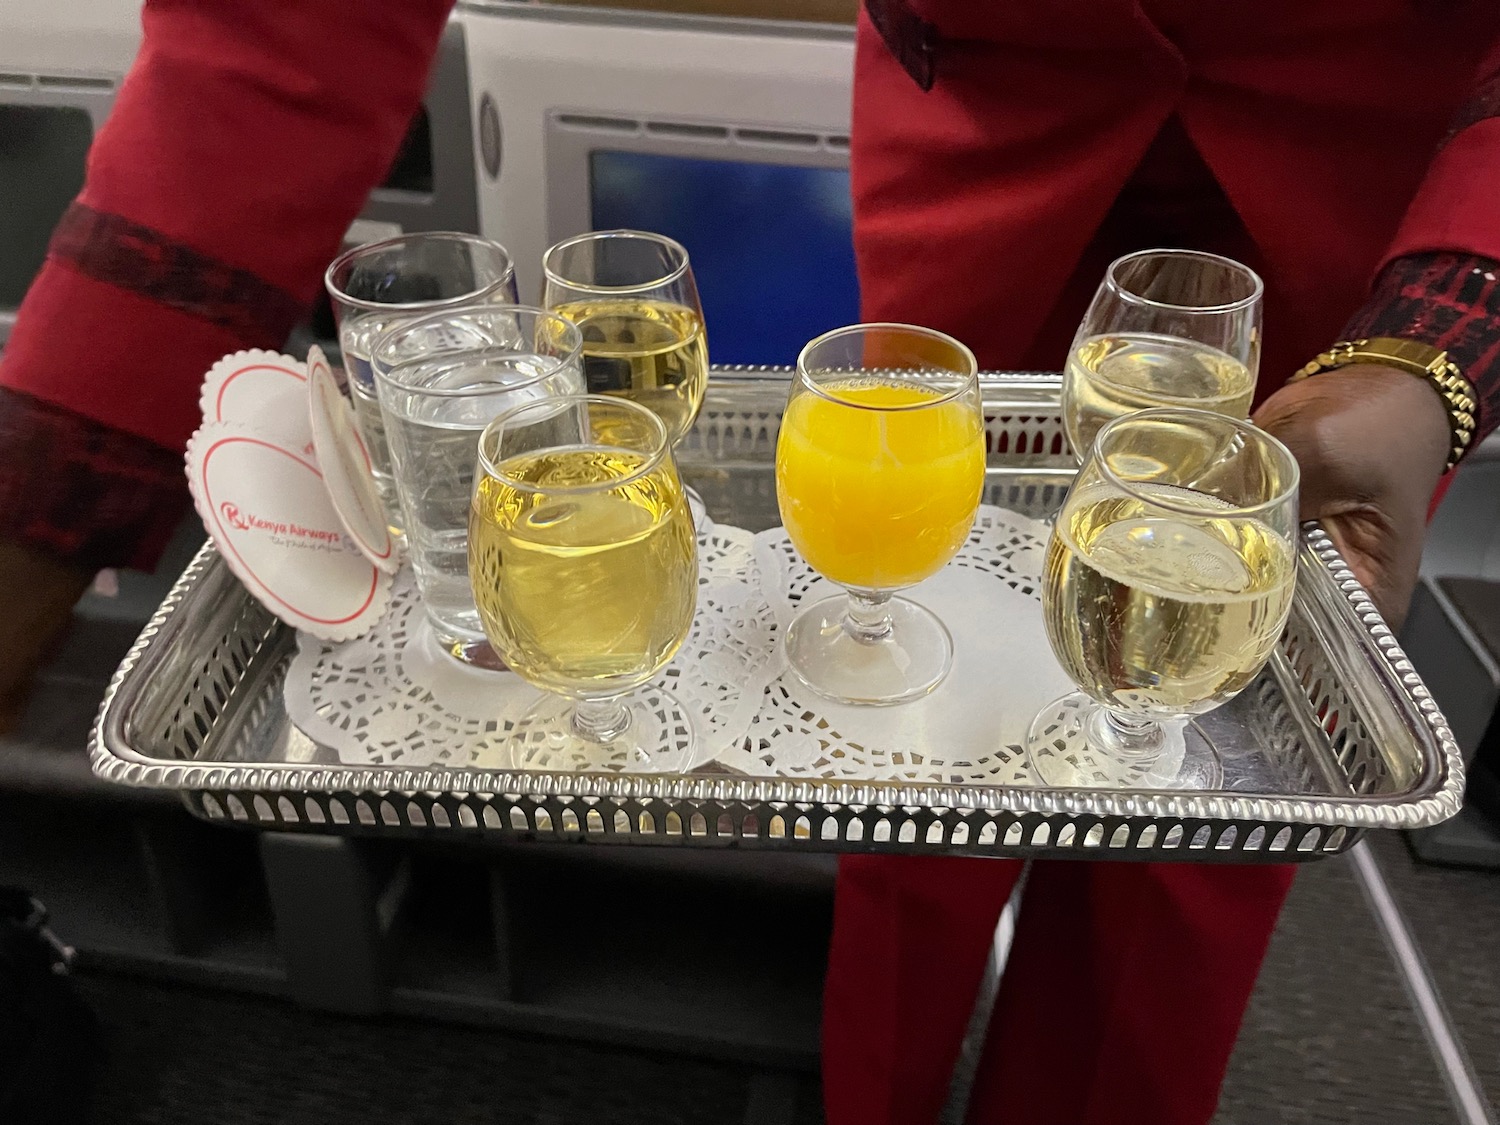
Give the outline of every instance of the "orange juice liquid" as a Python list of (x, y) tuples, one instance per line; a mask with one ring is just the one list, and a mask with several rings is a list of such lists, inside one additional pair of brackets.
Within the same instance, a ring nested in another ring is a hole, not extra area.
[(982, 493), (985, 462), (982, 419), (973, 399), (962, 397), (920, 409), (877, 409), (937, 403), (944, 393), (908, 383), (886, 383), (870, 378), (854, 378), (822, 387), (837, 402), (808, 391), (790, 400), (781, 426), (775, 463), (781, 516), (792, 542), (815, 571), (844, 586), (866, 589), (893, 589), (917, 583), (937, 573), (957, 552), (970, 531)]

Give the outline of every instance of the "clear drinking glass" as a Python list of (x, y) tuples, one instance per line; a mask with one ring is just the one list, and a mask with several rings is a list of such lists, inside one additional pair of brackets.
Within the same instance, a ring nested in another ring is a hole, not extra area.
[(813, 340), (801, 352), (775, 450), (777, 492), (782, 520), (794, 545), (816, 572), (846, 588), (847, 594), (820, 600), (801, 612), (786, 632), (786, 654), (793, 670), (813, 691), (848, 704), (891, 704), (931, 692), (952, 667), (952, 640), (944, 624), (928, 610), (893, 593), (935, 575), (956, 554), (970, 532), (982, 494), (985, 474), (984, 424), (975, 357), (966, 346), (940, 332), (899, 324), (866, 324), (840, 329)]
[(521, 406), (494, 421), (481, 437), (469, 535), (469, 570), (483, 625), (496, 650), (516, 674), (551, 695), (521, 718), (510, 748), (517, 769), (668, 769), (691, 749), (692, 721), (667, 693), (653, 688), (649, 702), (631, 694), (662, 670), (688, 636), (696, 604), (698, 577), (695, 533), (664, 425), (656, 414), (632, 402), (601, 396), (574, 396)]
[(1248, 418), (1256, 384), (1260, 350), (1263, 283), (1250, 268), (1222, 256), (1190, 250), (1147, 250), (1124, 256), (1111, 264), (1076, 335), (1065, 370), (1063, 416), (1070, 442), (1080, 461), (1086, 455), (1098, 430), (1113, 418), (1144, 408), (1175, 406), (1204, 409), (1238, 418)]
[(468, 518), (475, 473), (475, 453), (481, 433), (499, 415), (522, 403), (583, 392), (578, 328), (546, 310), (512, 305), (475, 305), (408, 320), (375, 342), (371, 358), (410, 558), (430, 625), (441, 647), (459, 659), (485, 667), (502, 667), (487, 642), (468, 580)]
[(483, 302), (517, 303), (517, 292), (512, 261), (502, 246), (474, 235), (449, 232), (419, 232), (354, 248), (333, 261), (325, 274), (358, 429), (370, 453), (373, 473), (393, 531), (399, 532), (400, 512), (370, 358), (376, 341), (398, 324), (423, 314)]
[(687, 250), (674, 240), (657, 234), (626, 230), (586, 233), (554, 245), (544, 254), (544, 305), (576, 323), (582, 332), (585, 375), (589, 393), (622, 395), (655, 411), (665, 422), (674, 447), (692, 427), (702, 405), (708, 374), (708, 356), (701, 305)]
[(1286, 622), (1294, 591), (1299, 469), (1283, 444), (1247, 422), (1196, 409), (1153, 409), (1117, 419), (1100, 430), (1056, 521), (1048, 548), (1042, 599), (1047, 636), (1064, 670), (1080, 689), (1043, 709), (1030, 728), (1029, 758), (1043, 782), (1058, 787), (1214, 789), (1222, 783), (1222, 766), (1211, 740), (1192, 719), (1230, 700), (1253, 680), (1270, 656)]

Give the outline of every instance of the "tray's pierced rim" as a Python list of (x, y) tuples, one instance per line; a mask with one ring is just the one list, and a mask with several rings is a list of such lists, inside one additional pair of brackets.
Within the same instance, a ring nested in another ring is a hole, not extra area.
[(1395, 823), (1375, 823), (1368, 826), (1399, 829), (1426, 827), (1455, 816), (1462, 806), (1465, 788), (1465, 767), (1462, 753), (1448, 721), (1369, 594), (1320, 522), (1310, 521), (1302, 525), (1303, 544), (1321, 564), (1358, 627), (1383, 660), (1375, 669), (1382, 672), (1393, 697), (1406, 706), (1421, 723), (1412, 731), (1420, 740), (1432, 773), (1426, 778), (1428, 792), (1401, 802), (1385, 803)]
[[(1419, 740), (1428, 769), (1414, 793), (1395, 798), (1331, 797), (1312, 799), (1245, 794), (1059, 790), (1038, 787), (974, 786), (699, 776), (606, 775), (451, 769), (399, 770), (386, 767), (315, 766), (268, 763), (168, 763), (139, 754), (126, 743), (126, 718), (141, 689), (131, 678), (136, 668), (186, 626), (174, 619), (186, 599), (215, 566), (224, 566), (210, 541), (200, 549), (141, 632), (107, 686), (89, 742), (90, 766), (103, 781), (139, 787), (180, 790), (347, 793), (426, 793), (710, 802), (725, 804), (927, 809), (1112, 818), (1172, 818), (1305, 823), (1331, 827), (1396, 829), (1425, 827), (1456, 815), (1463, 801), (1463, 758), (1448, 723), (1370, 597), (1321, 525), (1311, 521), (1302, 527), (1303, 546), (1327, 574), (1361, 640), (1381, 658), (1370, 665), (1391, 696), (1421, 722), (1410, 732)], [(982, 383), (992, 389), (1055, 393), (1061, 378), (1053, 373), (984, 373)], [(737, 380), (789, 374), (788, 367), (715, 367), (714, 376)]]

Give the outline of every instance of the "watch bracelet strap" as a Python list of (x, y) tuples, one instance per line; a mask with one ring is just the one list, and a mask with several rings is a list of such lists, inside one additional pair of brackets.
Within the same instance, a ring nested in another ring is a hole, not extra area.
[(1477, 424), (1477, 397), (1473, 387), (1458, 364), (1449, 359), (1446, 352), (1420, 342), (1397, 338), (1377, 337), (1338, 342), (1294, 373), (1288, 381), (1295, 382), (1320, 373), (1362, 363), (1377, 364), (1402, 370), (1429, 381), (1441, 398), (1449, 418), (1451, 443), (1445, 471), (1453, 468), (1472, 444)]

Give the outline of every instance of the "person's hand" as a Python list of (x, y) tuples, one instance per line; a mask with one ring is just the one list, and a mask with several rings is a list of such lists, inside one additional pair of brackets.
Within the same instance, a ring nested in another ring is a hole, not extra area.
[(1300, 502), (1302, 519), (1319, 519), (1392, 628), (1400, 628), (1417, 581), (1428, 508), (1450, 450), (1450, 425), (1442, 401), (1427, 381), (1396, 369), (1372, 365), (1357, 365), (1323, 373), (1287, 386), (1270, 397), (1255, 414), (1255, 421), (1290, 447), (1302, 470)]
[(16, 544), (0, 541), (0, 735), (13, 730), (21, 716), (36, 672), (56, 648), (70, 623), (73, 607), (93, 579), (89, 571)]

